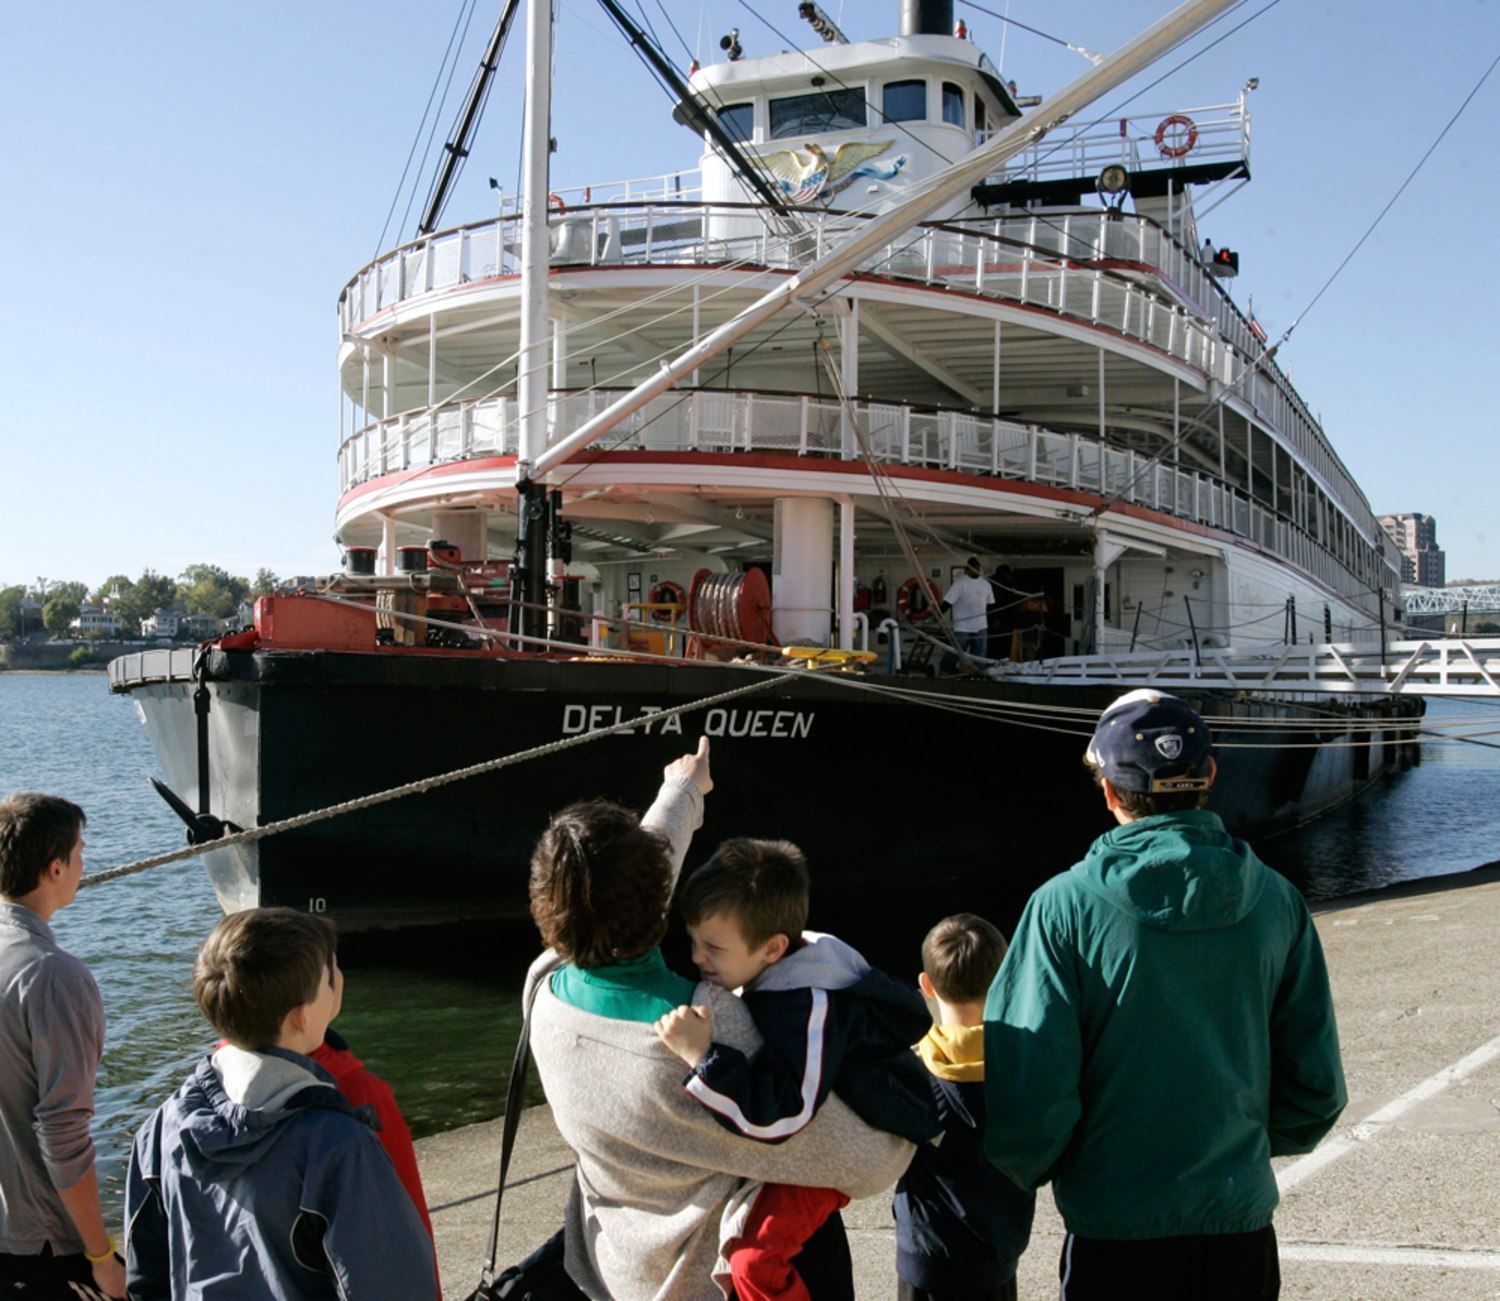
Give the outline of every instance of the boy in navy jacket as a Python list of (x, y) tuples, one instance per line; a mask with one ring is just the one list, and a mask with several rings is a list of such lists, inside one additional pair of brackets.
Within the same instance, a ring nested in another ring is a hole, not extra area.
[(985, 1130), (983, 1010), (986, 994), (1005, 953), (1005, 938), (989, 921), (971, 914), (958, 914), (942, 920), (927, 934), (922, 947), (921, 991), (938, 1005), (938, 1023), (916, 1047), (930, 1074), (929, 1081), (945, 1136), (940, 1144), (920, 1147), (897, 1187), (893, 1207), (897, 1230), (898, 1301), (1015, 1301), (1017, 1263), (1028, 1242), (1035, 1205), (1035, 1192), (1023, 1190), (987, 1160), (983, 1148)]
[(194, 966), (194, 992), (201, 1010), (226, 1043), (211, 1054), (136, 1134), (126, 1189), (127, 1279), (131, 1301), (187, 1297), (266, 1297), (281, 1301), (348, 1301), (384, 1297), (429, 1301), (438, 1296), (431, 1239), (374, 1131), (341, 1097), (335, 1078), (312, 1060), (341, 1004), (342, 986), (332, 927), (321, 918), (282, 907), (242, 911), (225, 918), (205, 940)]
[[(780, 1142), (808, 1124), (831, 1091), (869, 1124), (921, 1144), (940, 1133), (924, 1069), (909, 1047), (932, 1023), (919, 993), (871, 967), (853, 948), (833, 937), (804, 931), (810, 901), (805, 856), (788, 841), (726, 840), (684, 886), (680, 904), (692, 941), (692, 957), (704, 980), (729, 990), (739, 989), (765, 1044), (753, 1057), (715, 1041), (707, 1008), (681, 1006), (656, 1023), (661, 1040), (692, 1069), (685, 1086), (727, 1128), (757, 1140)], [(738, 1301), (809, 1296), (790, 1260), (816, 1230), (848, 1201), (835, 1190), (765, 1184), (729, 1251), (730, 1272)]]

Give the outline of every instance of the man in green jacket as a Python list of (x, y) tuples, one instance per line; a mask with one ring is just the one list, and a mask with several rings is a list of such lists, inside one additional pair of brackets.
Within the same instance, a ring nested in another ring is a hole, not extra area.
[(1208, 726), (1186, 703), (1160, 692), (1136, 690), (1103, 713), (1085, 758), (1119, 827), (1097, 839), (1082, 862), (1044, 884), (1030, 899), (985, 1006), (987, 1156), (1023, 1188), (1050, 1182), (1068, 1230), (1059, 1271), (1065, 1301), (1274, 1298), (1279, 1294), (1279, 1266), (1272, 1219), (1278, 1196), (1271, 1157), (1310, 1151), (1335, 1123), (1347, 1100), (1324, 958), (1310, 915), (1298, 892), (1203, 808), (1216, 773)]

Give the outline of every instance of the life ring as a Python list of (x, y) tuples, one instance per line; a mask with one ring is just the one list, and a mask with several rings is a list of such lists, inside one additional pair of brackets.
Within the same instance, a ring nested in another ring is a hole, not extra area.
[[(1181, 114), (1172, 114), (1162, 120), (1156, 129), (1154, 136), (1155, 145), (1163, 156), (1171, 158), (1180, 158), (1187, 154), (1195, 147), (1198, 137), (1196, 125), (1189, 117)], [(1169, 130), (1173, 133), (1173, 140), (1170, 144), (1167, 139)]]
[(566, 205), (563, 199), (557, 193), (549, 193), (548, 198), (548, 207), (560, 213), (566, 211)]
[(936, 584), (930, 580), (924, 580), (913, 577), (905, 581), (897, 591), (897, 606), (901, 614), (911, 622), (922, 622), (934, 616), (940, 602), (940, 595)]
[[(650, 591), (650, 604), (655, 605), (674, 604), (685, 607), (687, 602), (686, 593), (681, 585), (671, 580), (666, 580), (656, 584)], [(663, 609), (651, 609), (651, 617), (658, 622), (671, 622), (674, 617), (674, 611)]]

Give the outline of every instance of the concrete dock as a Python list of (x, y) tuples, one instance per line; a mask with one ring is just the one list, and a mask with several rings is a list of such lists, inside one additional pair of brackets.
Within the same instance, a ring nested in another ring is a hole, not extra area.
[[(1311, 1156), (1276, 1162), (1283, 1195), (1275, 1223), (1282, 1250), (1283, 1296), (1354, 1301), (1500, 1297), (1500, 864), (1314, 908), (1329, 963), (1351, 1101), (1337, 1128)], [(477, 1282), (488, 1242), (500, 1143), (498, 1120), (426, 1139), (417, 1144), (447, 1297), (465, 1296)], [(517, 1260), (560, 1225), (572, 1160), (542, 1107), (523, 1116), (506, 1199), (499, 1255), (502, 1265)], [(845, 1212), (860, 1299), (895, 1296), (894, 1243), (888, 1195), (855, 1203)], [(1022, 1301), (1056, 1296), (1061, 1222), (1044, 1188), (1030, 1247), (1019, 1264), (1018, 1289)]]

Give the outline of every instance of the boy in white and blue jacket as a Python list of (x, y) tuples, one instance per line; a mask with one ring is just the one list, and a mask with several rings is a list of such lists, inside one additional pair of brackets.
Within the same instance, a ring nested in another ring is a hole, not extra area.
[[(739, 990), (765, 1044), (753, 1057), (716, 1039), (707, 1007), (679, 1007), (657, 1022), (658, 1036), (691, 1070), (685, 1088), (729, 1131), (765, 1142), (780, 1142), (806, 1127), (832, 1092), (869, 1125), (917, 1144), (928, 1142), (940, 1133), (925, 1072), (909, 1045), (930, 1026), (930, 1016), (918, 992), (870, 966), (856, 950), (832, 936), (804, 931), (809, 907), (808, 872), (802, 852), (789, 842), (743, 839), (728, 840), (686, 881), (679, 904), (692, 938), (692, 958), (703, 980), (727, 990)], [(835, 1189), (767, 1183), (756, 1197), (746, 1222), (726, 1248), (734, 1292), (740, 1301), (799, 1300), (809, 1293), (790, 1260), (849, 1199)]]

